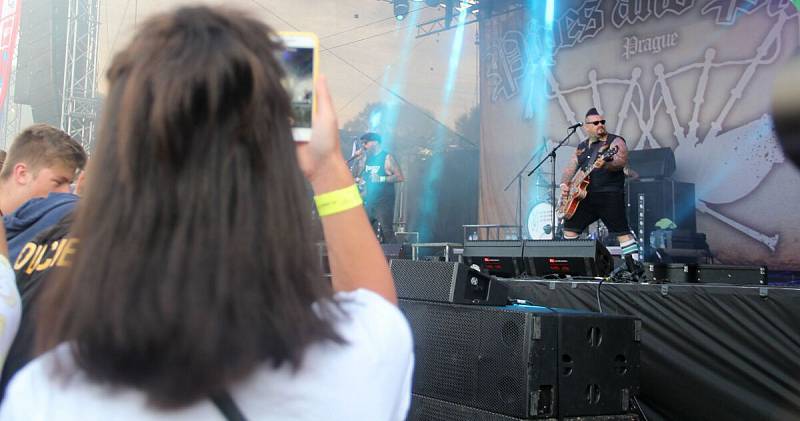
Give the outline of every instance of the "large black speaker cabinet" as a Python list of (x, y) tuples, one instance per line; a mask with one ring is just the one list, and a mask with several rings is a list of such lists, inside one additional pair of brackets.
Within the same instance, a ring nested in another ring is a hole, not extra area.
[[(463, 405), (431, 398), (422, 395), (412, 394), (412, 401), (406, 421), (522, 421), (526, 418), (511, 417)], [(619, 415), (586, 416), (574, 417), (561, 417), (560, 421), (639, 421), (639, 417), (634, 413)]]
[(526, 419), (511, 417), (496, 413), (491, 412), (468, 406), (440, 400), (416, 394), (412, 394), (412, 401), (406, 421), (522, 421)]
[(603, 244), (596, 240), (527, 240), (524, 245), (524, 258), (529, 275), (542, 276), (553, 274), (558, 274), (578, 276), (606, 276), (613, 270), (613, 260), (609, 252)]
[(408, 299), (441, 302), (450, 302), (466, 304), (499, 305), (505, 305), (508, 300), (508, 286), (494, 278), (472, 269), (461, 263), (455, 262), (423, 261), (403, 260), (390, 260), (390, 267), (397, 291), (398, 297)]
[(629, 181), (626, 188), (628, 219), (631, 228), (639, 237), (642, 245), (649, 248), (650, 234), (655, 229), (655, 223), (663, 218), (671, 219), (681, 231), (696, 232), (695, 187), (693, 183), (678, 182), (670, 179), (663, 180), (639, 181)]
[(64, 82), (68, 4), (68, 0), (25, 0), (21, 6), (20, 34), (17, 60), (14, 102), (31, 105), (34, 121), (59, 126)]
[(628, 152), (628, 166), (635, 171), (640, 178), (664, 178), (671, 177), (676, 169), (676, 163), (674, 153), (671, 148), (666, 147), (664, 148), (657, 148), (638, 150), (632, 150)]
[(623, 414), (630, 410), (629, 399), (639, 393), (639, 339), (640, 323), (636, 318), (529, 306), (487, 307), (400, 300), (400, 307), (409, 321), (414, 336), (415, 362), (413, 393), (422, 396), (511, 417), (527, 419), (592, 415)]

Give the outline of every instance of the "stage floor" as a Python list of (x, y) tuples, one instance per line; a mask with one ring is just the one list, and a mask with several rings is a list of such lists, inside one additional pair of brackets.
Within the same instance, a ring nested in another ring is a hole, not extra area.
[(641, 403), (649, 420), (778, 419), (796, 419), (800, 413), (800, 288), (792, 287), (711, 285), (707, 284), (630, 284), (600, 283), (596, 281), (526, 279), (522, 280), (507, 280), (512, 298), (527, 300), (537, 305), (598, 311), (598, 293), (602, 311), (637, 316), (643, 321), (641, 357)]

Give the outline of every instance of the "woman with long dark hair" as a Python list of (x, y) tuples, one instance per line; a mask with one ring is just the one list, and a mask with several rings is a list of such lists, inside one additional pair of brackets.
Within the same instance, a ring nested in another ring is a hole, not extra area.
[[(398, 308), (389, 268), (371, 230), (339, 148), (337, 124), (324, 78), (317, 82), (318, 103), (311, 142), (298, 144), (292, 140), (289, 99), (281, 83), (283, 72), (277, 57), (282, 47), (269, 27), (239, 12), (193, 6), (154, 17), (142, 26), (130, 44), (115, 57), (107, 73), (109, 90), (84, 197), (78, 209), (72, 235), (80, 240), (76, 249), (63, 250), (58, 270), (44, 287), (38, 320), (38, 344), (45, 353), (21, 370), (12, 381), (0, 412), (0, 420), (222, 419), (329, 420), (403, 420), (408, 409), (413, 361), (410, 330)], [(312, 186), (322, 222), (332, 271), (332, 282), (323, 280), (310, 230), (310, 204), (303, 175)]]

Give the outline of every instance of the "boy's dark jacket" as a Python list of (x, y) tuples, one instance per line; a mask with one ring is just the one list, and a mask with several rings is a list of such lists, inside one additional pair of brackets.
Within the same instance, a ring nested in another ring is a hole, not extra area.
[(42, 286), (53, 273), (51, 269), (65, 266), (69, 264), (74, 254), (77, 244), (77, 240), (69, 236), (69, 230), (73, 220), (73, 213), (69, 213), (53, 226), (43, 231), (31, 241), (22, 247), (22, 251), (13, 263), (22, 304), (22, 316), (17, 334), (8, 353), (2, 372), (0, 380), (0, 401), (4, 396), (6, 388), (13, 375), (20, 370), (34, 358), (35, 322), (36, 303)]

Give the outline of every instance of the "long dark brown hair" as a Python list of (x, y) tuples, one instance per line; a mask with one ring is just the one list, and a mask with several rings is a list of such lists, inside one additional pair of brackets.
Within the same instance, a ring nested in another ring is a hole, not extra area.
[(98, 145), (88, 172), (87, 193), (79, 207), (73, 232), (80, 242), (72, 263), (47, 286), (39, 319), (39, 350), (67, 341), (79, 366), (95, 381), (141, 388), (158, 407), (179, 407), (210, 395), (241, 379), (263, 363), (300, 365), (304, 351), (310, 344), (328, 340), (341, 341), (328, 317), (337, 314), (330, 284), (323, 281), (310, 232), (310, 202), (297, 159), (289, 122), (290, 102), (281, 82), (283, 72), (277, 57), (281, 47), (269, 27), (236, 11), (203, 7), (188, 7), (154, 17), (142, 26), (128, 47), (116, 55), (108, 72), (109, 89), (99, 133)]

